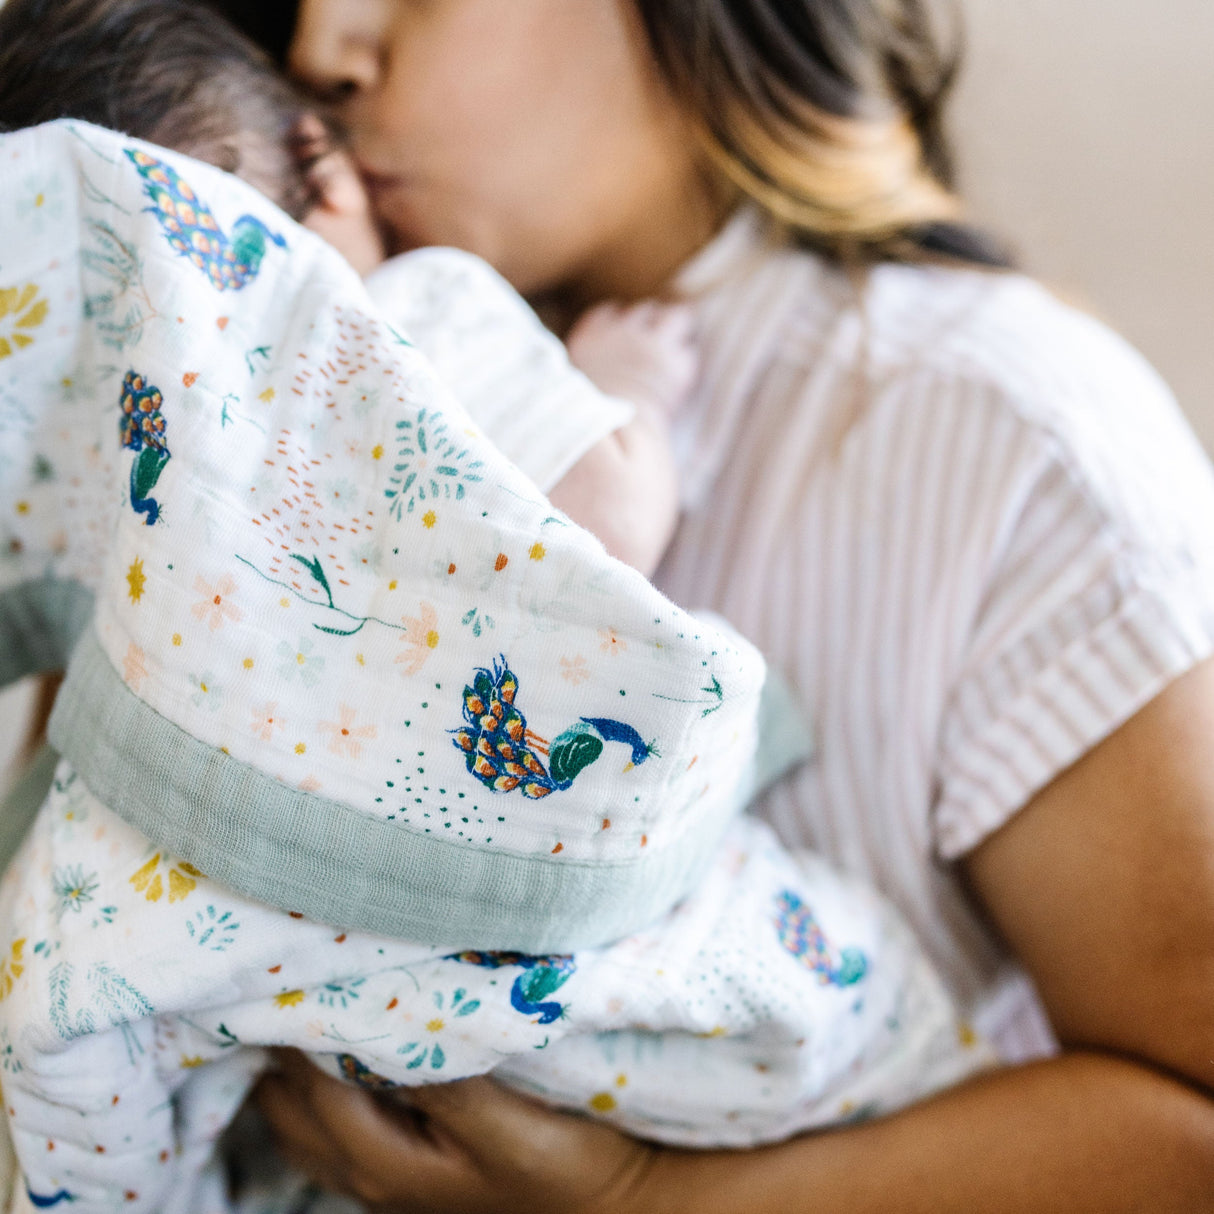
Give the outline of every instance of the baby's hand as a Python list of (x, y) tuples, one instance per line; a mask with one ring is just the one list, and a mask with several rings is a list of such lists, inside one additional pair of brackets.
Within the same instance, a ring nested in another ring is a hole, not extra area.
[(668, 417), (672, 417), (686, 400), (698, 376), (701, 358), (693, 336), (694, 316), (689, 306), (649, 302), (629, 307), (609, 303), (595, 307), (579, 318), (566, 342), (570, 359), (602, 392), (661, 410)]

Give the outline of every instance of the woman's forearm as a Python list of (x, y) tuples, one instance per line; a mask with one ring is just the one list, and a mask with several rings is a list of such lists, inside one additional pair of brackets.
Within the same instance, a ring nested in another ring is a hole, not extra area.
[(651, 1214), (843, 1214), (1035, 1214), (1057, 1210), (1070, 1214), (1134, 1212), (1201, 1214), (1214, 1211), (1214, 1101), (1177, 1081), (1127, 1061), (1101, 1055), (1077, 1053), (990, 1075), (889, 1118), (746, 1153), (661, 1152), (640, 1183), (635, 1207)]

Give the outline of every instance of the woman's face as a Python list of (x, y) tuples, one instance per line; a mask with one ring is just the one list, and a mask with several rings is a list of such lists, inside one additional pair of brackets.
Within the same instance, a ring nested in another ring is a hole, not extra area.
[(303, 0), (290, 58), (296, 75), (338, 99), (340, 113), (352, 131), (354, 152), (397, 251), (433, 244), (463, 247), (486, 258), (527, 294), (567, 288), (585, 303), (604, 296), (637, 297), (652, 292), (714, 230), (720, 211), (699, 167), (681, 113), (654, 66), (632, 0)]

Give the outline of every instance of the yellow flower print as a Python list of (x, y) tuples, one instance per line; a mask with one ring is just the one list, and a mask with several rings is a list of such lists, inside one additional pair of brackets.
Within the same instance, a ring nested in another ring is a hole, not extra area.
[(405, 631), (401, 638), (408, 647), (395, 658), (396, 664), (405, 664), (404, 676), (415, 676), (423, 667), (433, 650), (437, 648), (440, 638), (437, 628), (437, 614), (433, 605), (424, 601), (420, 606), (420, 614), (417, 618), (401, 615)]
[(168, 869), (167, 882), (170, 904), (183, 900), (196, 888), (198, 878), (204, 875), (195, 867), (183, 861), (171, 859), (157, 852), (148, 862), (129, 878), (129, 882), (137, 892), (142, 892), (148, 902), (157, 902), (164, 895), (166, 884), (159, 870), (162, 860)]
[(0, 960), (0, 1001), (4, 1000), (12, 991), (15, 980), (21, 976), (24, 971), (23, 954), (26, 938), (22, 937), (15, 940), (10, 947), (9, 955)]
[(274, 997), (274, 1002), (277, 1007), (284, 1008), (297, 1005), (303, 1002), (305, 998), (305, 991), (298, 989), (280, 993)]
[(546, 557), (546, 549), (542, 543), (536, 541), (529, 550), (529, 556), (532, 561), (540, 562)]
[(377, 728), (373, 725), (354, 726), (357, 711), (346, 704), (340, 704), (339, 709), (339, 722), (321, 721), (318, 727), (321, 732), (330, 735), (328, 750), (334, 754), (355, 759), (359, 758), (362, 748), (361, 740), (371, 740), (377, 736)]
[(28, 331), (42, 326), (50, 309), (45, 298), (39, 298), (39, 289), (36, 284), (30, 283), (18, 287), (0, 288), (0, 361), (10, 356), (16, 351), (33, 345), (35, 339)]
[(198, 621), (206, 620), (209, 628), (213, 632), (221, 628), (226, 618), (238, 623), (243, 617), (243, 612), (230, 601), (237, 588), (236, 584), (230, 576), (225, 574), (212, 585), (200, 575), (196, 576), (193, 590), (202, 597), (192, 605), (191, 612)]
[(143, 571), (143, 561), (137, 557), (129, 567), (126, 576), (129, 588), (128, 594), (132, 603), (138, 603), (143, 595), (147, 579)]

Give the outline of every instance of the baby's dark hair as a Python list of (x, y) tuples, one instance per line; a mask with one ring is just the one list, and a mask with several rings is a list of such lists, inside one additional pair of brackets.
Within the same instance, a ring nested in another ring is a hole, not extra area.
[(266, 55), (215, 11), (198, 0), (9, 0), (0, 10), (0, 131), (20, 129), (65, 117), (86, 121), (189, 154), (244, 178), (297, 219), (309, 208), (308, 176), (299, 145), (301, 122), (313, 110), (276, 69)]

